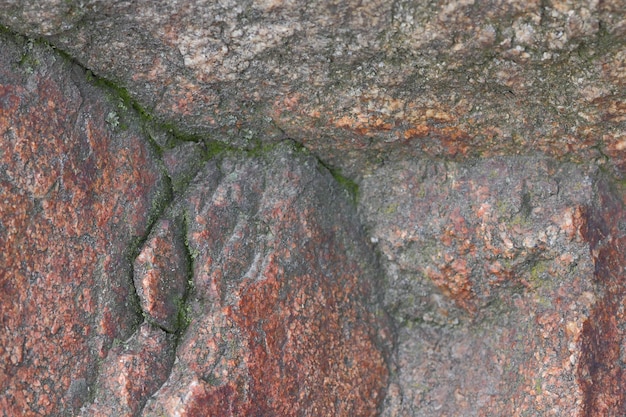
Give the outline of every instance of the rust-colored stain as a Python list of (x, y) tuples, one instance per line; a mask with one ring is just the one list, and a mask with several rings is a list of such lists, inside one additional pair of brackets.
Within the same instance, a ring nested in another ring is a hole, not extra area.
[(583, 417), (602, 416), (616, 417), (623, 416), (626, 409), (626, 369), (624, 362), (626, 331), (620, 324), (626, 319), (624, 308), (626, 304), (626, 283), (624, 282), (623, 271), (626, 264), (626, 254), (623, 249), (626, 244), (626, 233), (623, 228), (626, 221), (626, 213), (623, 199), (619, 197), (624, 195), (624, 188), (614, 189), (605, 181), (599, 181), (597, 185), (597, 206), (588, 212), (586, 235), (595, 264), (595, 279), (606, 293), (597, 303), (583, 327), (581, 335), (581, 357), (577, 372), (578, 380), (584, 395)]

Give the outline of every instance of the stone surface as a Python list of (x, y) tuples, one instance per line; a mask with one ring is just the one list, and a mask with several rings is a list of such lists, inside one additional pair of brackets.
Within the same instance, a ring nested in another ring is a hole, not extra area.
[(388, 283), (385, 305), (404, 326), (399, 335), (397, 399), (390, 398), (386, 415), (462, 415), (466, 416), (579, 415), (586, 406), (586, 393), (576, 380), (584, 344), (580, 335), (600, 293), (593, 279), (593, 262), (587, 239), (587, 211), (593, 200), (593, 172), (572, 164), (562, 164), (544, 157), (498, 157), (465, 164), (428, 161), (407, 161), (398, 167), (382, 168), (364, 179), (361, 189), (361, 215), (381, 253)]
[(594, 279), (603, 290), (602, 295), (591, 312), (582, 329), (582, 349), (578, 374), (585, 401), (581, 416), (586, 417), (600, 415), (615, 417), (623, 415), (626, 408), (626, 392), (623, 387), (626, 380), (626, 332), (624, 324), (625, 318), (626, 287), (623, 277), (623, 272), (626, 261), (623, 249), (626, 237), (625, 232), (625, 201), (626, 191), (623, 186), (616, 186), (604, 178), (597, 182), (595, 203), (590, 210), (589, 217), (588, 238), (595, 265)]
[(183, 219), (177, 216), (167, 215), (156, 223), (151, 232), (146, 243), (134, 262), (134, 282), (140, 302), (141, 307), (148, 320), (170, 333), (176, 332), (179, 328), (182, 318), (189, 276), (189, 268), (188, 255), (184, 244), (183, 233)]
[(169, 335), (162, 330), (144, 322), (131, 338), (112, 347), (101, 366), (101, 371), (95, 384), (93, 404), (85, 405), (81, 411), (82, 416), (104, 417), (117, 416), (132, 416), (139, 415), (148, 398), (159, 389), (169, 375), (174, 360), (175, 336)]
[(581, 236), (581, 229), (585, 224), (584, 213), (592, 198), (593, 172), (572, 164), (564, 164), (542, 157), (498, 157), (467, 163), (442, 162), (429, 160), (407, 160), (400, 164), (382, 168), (365, 177), (361, 185), (360, 213), (372, 239), (381, 251), (389, 284), (387, 305), (400, 320), (434, 321), (440, 324), (455, 320), (458, 314), (475, 314), (512, 291), (543, 286), (552, 274), (561, 280), (579, 266), (591, 264), (588, 246)]
[(325, 167), (306, 151), (287, 143), (250, 153), (232, 150), (210, 158), (187, 151), (203, 145), (184, 144), (152, 150), (146, 135), (149, 127), (132, 116), (123, 98), (92, 85), (88, 74), (44, 45), (3, 35), (1, 65), (2, 199), (2, 322), (1, 415), (177, 415), (376, 415), (381, 408), (387, 385), (393, 336), (390, 321), (380, 306), (379, 268), (350, 200)]
[(509, 0), (471, 1), (449, 0), (433, 3), (405, 0), (331, 1), (218, 1), (192, 0), (176, 2), (146, 0), (130, 2), (74, 1), (18, 2), (2, 0), (0, 23), (29, 36), (44, 37), (93, 71), (126, 87), (151, 113), (185, 133), (214, 134), (221, 140), (244, 146), (255, 140), (271, 141), (288, 136), (312, 149), (324, 160), (358, 177), (372, 165), (407, 153), (461, 159), (469, 157), (514, 153), (530, 148), (558, 157), (587, 161), (612, 156), (611, 163), (624, 168), (623, 156), (624, 60), (626, 53), (626, 4), (621, 0), (599, 1), (533, 1), (521, 3)]
[[(622, 0), (594, 1), (358, 1), (145, 1), (121, 2), (48, 0), (36, 3), (0, 0), (0, 199), (0, 307), (0, 415), (205, 415), (267, 415), (504, 416), (545, 415), (625, 415), (624, 255), (625, 88), (626, 5)], [(337, 181), (348, 188), (358, 202), (358, 218)], [(380, 270), (359, 224), (360, 219), (379, 258)], [(274, 146), (289, 137), (313, 153), (287, 145)], [(398, 332), (392, 332), (380, 305), (392, 314)]]
[[(165, 186), (154, 154), (135, 124), (123, 130), (111, 125), (108, 115), (118, 111), (116, 103), (108, 101), (105, 92), (88, 83), (83, 70), (38, 45), (14, 41), (0, 33), (0, 299), (2, 328), (0, 332), (0, 416), (74, 415), (93, 394), (92, 388), (99, 371), (99, 363), (106, 358), (115, 339), (127, 340), (141, 320), (132, 281), (131, 255), (136, 241), (146, 233), (151, 212)], [(129, 111), (125, 120), (133, 120)]]
[(144, 415), (282, 415), (286, 416), (343, 415), (376, 415), (384, 396), (388, 378), (387, 356), (390, 352), (392, 335), (385, 315), (379, 307), (376, 263), (351, 206), (328, 172), (313, 158), (285, 143), (259, 157), (227, 157), (218, 164), (211, 161), (199, 172), (181, 198), (181, 207), (188, 222), (186, 238), (193, 261), (193, 289), (189, 297), (189, 325), (178, 346), (176, 363), (168, 380), (147, 404)]

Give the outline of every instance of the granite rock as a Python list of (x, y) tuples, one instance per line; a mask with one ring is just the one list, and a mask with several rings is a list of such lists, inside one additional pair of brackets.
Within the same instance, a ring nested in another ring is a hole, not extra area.
[(491, 305), (509, 292), (542, 286), (550, 275), (565, 276), (571, 269), (591, 262), (588, 246), (582, 237), (581, 229), (585, 228), (585, 211), (592, 199), (593, 172), (572, 164), (561, 164), (548, 158), (527, 156), (488, 158), (469, 163), (442, 162), (429, 160), (410, 160), (375, 171), (361, 182), (359, 210), (371, 238), (381, 252), (389, 286), (387, 307), (402, 321), (433, 321), (442, 324), (468, 313), (473, 315)]
[(45, 44), (2, 36), (1, 72), (2, 194), (2, 308), (0, 407), (2, 415), (205, 415), (320, 415), (376, 415), (381, 409), (388, 381), (393, 337), (390, 320), (381, 307), (378, 263), (359, 223), (350, 197), (313, 155), (289, 142), (252, 153), (234, 150), (210, 157), (185, 151), (202, 145), (181, 144), (168, 148), (153, 137), (147, 122), (133, 115), (128, 102)]
[(181, 324), (189, 277), (189, 269), (188, 254), (184, 243), (183, 230), (183, 219), (172, 215), (166, 215), (154, 225), (148, 239), (139, 254), (134, 261), (134, 284), (140, 300), (140, 304), (147, 320), (170, 333), (176, 332)]
[(384, 397), (388, 379), (388, 357), (391, 351), (392, 335), (387, 318), (379, 306), (376, 262), (347, 197), (326, 169), (320, 166), (317, 160), (288, 144), (282, 144), (259, 157), (227, 156), (218, 163), (210, 161), (198, 173), (180, 199), (180, 207), (187, 222), (187, 245), (193, 261), (192, 289), (187, 302), (189, 324), (178, 345), (177, 360), (167, 381), (146, 405), (143, 415), (279, 415), (290, 416), (339, 415), (376, 415)]
[[(190, 415), (357, 415), (424, 416), (625, 415), (624, 258), (624, 223), (626, 6), (623, 1), (391, 1), (161, 1), (105, 2), (100, 0), (24, 2), (0, 0), (0, 241), (2, 332), (0, 336), (0, 415)], [(308, 151), (281, 142), (288, 138), (304, 146)], [(358, 215), (348, 202), (358, 201)]]
[(94, 393), (92, 403), (84, 405), (80, 415), (86, 417), (135, 416), (140, 414), (146, 402), (151, 395), (158, 390), (168, 377), (175, 359), (174, 352), (176, 337), (145, 321), (128, 340), (118, 342), (112, 347), (107, 356), (102, 362), (100, 373), (93, 389)]
[(0, 33), (0, 237), (0, 300), (2, 329), (0, 333), (0, 416), (75, 415), (93, 394), (92, 388), (98, 375), (100, 362), (106, 358), (115, 340), (127, 340), (141, 321), (132, 276), (132, 259), (137, 241), (147, 232), (153, 208), (159, 204), (165, 185), (156, 157), (129, 111), (125, 118), (130, 122), (125, 130), (114, 125), (117, 103), (107, 98), (107, 93), (88, 82), (84, 70), (39, 45), (15, 41)]
[(626, 286), (623, 279), (623, 271), (626, 264), (625, 254), (622, 249), (626, 239), (625, 230), (626, 221), (625, 200), (626, 191), (623, 186), (602, 178), (597, 182), (594, 203), (589, 211), (588, 238), (595, 266), (594, 271), (594, 280), (602, 290), (598, 300), (582, 328), (580, 362), (577, 375), (584, 395), (584, 401), (581, 416), (588, 417), (598, 415), (616, 417), (624, 414), (626, 407), (626, 392), (623, 387), (626, 380), (626, 338), (624, 305), (626, 301)]
[(496, 0), (482, 1), (448, 0), (432, 3), (409, 0), (333, 1), (221, 1), (191, 0), (175, 2), (145, 0), (129, 2), (75, 1), (16, 2), (0, 0), (0, 24), (32, 37), (42, 37), (71, 55), (95, 73), (122, 85), (153, 115), (186, 134), (212, 134), (225, 142), (247, 147), (252, 140), (274, 141), (289, 137), (311, 149), (328, 163), (356, 178), (380, 161), (408, 154), (462, 159), (477, 156), (511, 154), (529, 148), (560, 158), (603, 161), (606, 154), (616, 158), (608, 162), (624, 167), (622, 152), (625, 134), (620, 121), (625, 99), (623, 70), (626, 44), (626, 6), (622, 0), (565, 2)]
[(403, 325), (399, 333), (397, 389), (389, 399), (384, 415), (462, 415), (467, 416), (580, 415), (586, 406), (586, 392), (577, 380), (585, 344), (582, 332), (602, 291), (593, 278), (594, 262), (587, 238), (588, 212), (594, 199), (595, 170), (540, 157), (486, 158), (472, 163), (412, 161), (378, 170), (362, 183), (361, 215), (381, 253), (387, 279), (386, 306)]

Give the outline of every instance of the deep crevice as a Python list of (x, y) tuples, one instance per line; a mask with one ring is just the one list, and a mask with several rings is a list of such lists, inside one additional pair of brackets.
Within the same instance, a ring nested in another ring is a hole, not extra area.
[(189, 223), (188, 215), (186, 210), (182, 209), (182, 212), (181, 226), (183, 245), (186, 258), (187, 269), (186, 274), (186, 289), (182, 299), (181, 299), (178, 311), (178, 328), (176, 346), (177, 346), (180, 339), (186, 331), (192, 319), (190, 301), (195, 292), (195, 288), (193, 279), (194, 267), (194, 259), (191, 252), (188, 239)]

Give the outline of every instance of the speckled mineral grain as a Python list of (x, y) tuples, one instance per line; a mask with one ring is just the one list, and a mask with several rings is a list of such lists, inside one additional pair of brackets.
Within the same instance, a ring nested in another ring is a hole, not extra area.
[[(626, 217), (626, 3), (622, 1), (407, 0), (209, 1), (0, 0), (0, 396), (0, 415), (237, 415), (530, 416), (622, 417), (626, 414), (625, 243)], [(353, 190), (357, 214), (337, 181)], [(386, 319), (381, 307), (393, 317), (397, 333)], [(91, 84), (118, 86), (107, 93)]]
[[(0, 318), (0, 416), (74, 415), (90, 397), (101, 362), (106, 358), (114, 341), (127, 339), (141, 320), (137, 307), (129, 258), (135, 241), (147, 232), (149, 212), (164, 186), (155, 156), (138, 130), (132, 126), (122, 132), (107, 121), (107, 115), (115, 113), (116, 107), (107, 101), (104, 93), (88, 83), (82, 70), (56, 55), (24, 42), (18, 45), (0, 34)], [(22, 60), (26, 50), (30, 54), (28, 60)]]

